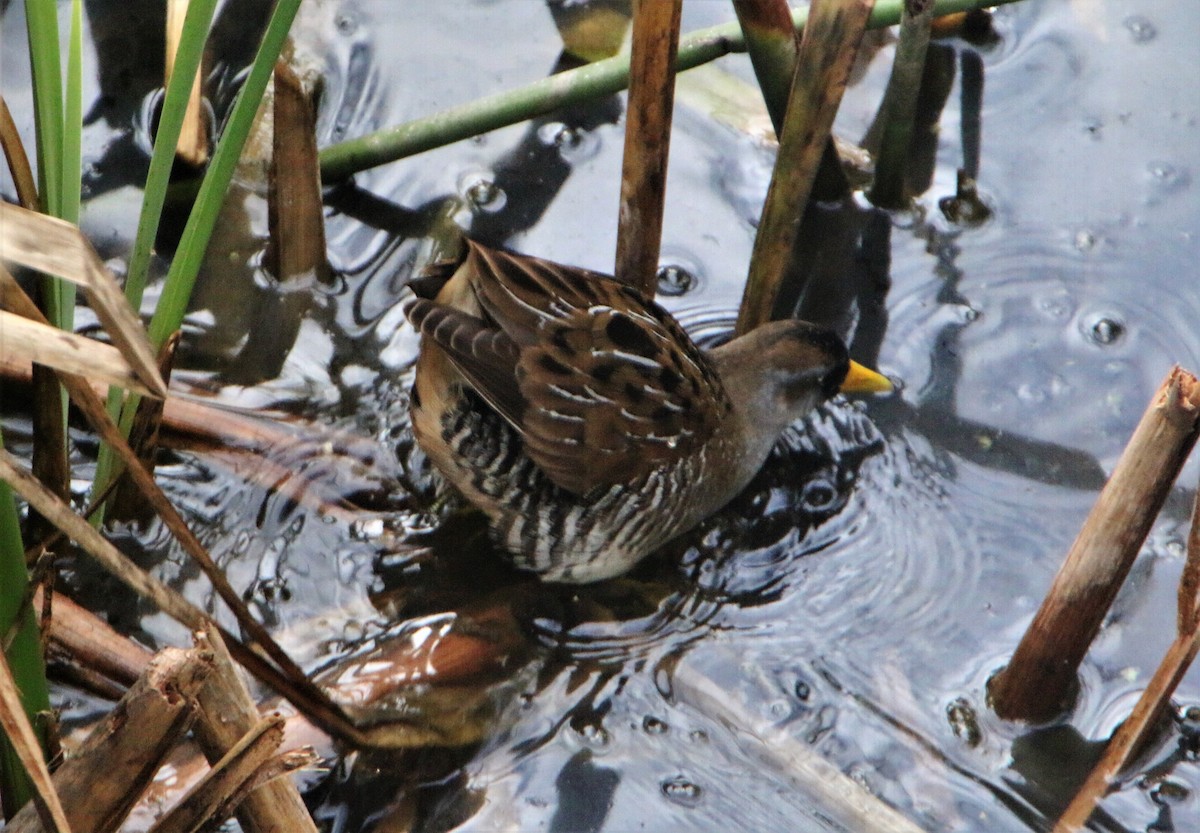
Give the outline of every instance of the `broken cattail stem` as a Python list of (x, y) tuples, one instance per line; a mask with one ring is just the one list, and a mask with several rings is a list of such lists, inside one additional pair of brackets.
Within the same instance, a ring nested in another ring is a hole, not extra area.
[[(258, 708), (237, 671), (226, 646), (216, 630), (211, 626), (197, 636), (197, 644), (206, 646), (213, 653), (215, 670), (199, 693), (200, 717), (195, 729), (196, 738), (209, 761), (215, 763), (261, 720)], [(294, 783), (287, 778), (268, 782), (248, 795), (237, 811), (239, 823), (246, 833), (315, 832), (316, 828)]]
[(1197, 437), (1197, 418), (1200, 414), (1200, 382), (1190, 373), (1175, 366), (1155, 394), (1067, 556), (1046, 597), (1017, 648), (1008, 666), (989, 681), (989, 692), (995, 712), (1003, 718), (1039, 722), (1053, 718), (1067, 707), (1076, 685), (1076, 672)]
[(678, 47), (682, 0), (635, 0), (630, 67), (630, 80), (618, 222), (618, 235), (615, 272), (617, 278), (651, 296), (654, 292), (661, 239), (674, 93), (675, 60)]
[[(193, 715), (194, 696), (211, 667), (209, 657), (196, 650), (166, 649), (159, 654), (143, 676), (102, 723), (89, 736), (81, 748), (58, 769), (53, 779), (72, 830), (105, 833), (118, 829), (139, 796), (152, 779), (167, 752), (184, 737)], [(34, 807), (26, 806), (8, 823), (6, 833), (32, 833), (43, 830)]]
[(151, 828), (150, 833), (186, 833), (217, 825), (224, 821), (246, 797), (250, 783), (275, 754), (283, 740), (284, 722), (280, 716), (274, 715), (261, 720), (245, 734), (178, 803)]

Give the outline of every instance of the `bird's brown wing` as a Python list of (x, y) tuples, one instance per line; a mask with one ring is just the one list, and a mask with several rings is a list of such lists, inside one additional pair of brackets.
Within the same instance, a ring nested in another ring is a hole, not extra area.
[[(518, 349), (514, 378), (522, 406), (496, 407), (522, 434), (528, 455), (558, 486), (579, 494), (618, 483), (632, 482), (655, 468), (693, 452), (710, 437), (732, 406), (711, 364), (670, 315), (629, 288), (606, 276), (537, 259), (511, 255), (472, 244), (460, 274), (468, 278), (486, 319)], [(503, 381), (477, 367), (479, 349), (451, 351), (451, 358), (488, 402), (504, 402), (505, 396), (493, 386)], [(499, 352), (512, 355), (501, 338), (484, 351), (491, 362)], [(479, 334), (471, 334), (470, 344), (483, 344)]]

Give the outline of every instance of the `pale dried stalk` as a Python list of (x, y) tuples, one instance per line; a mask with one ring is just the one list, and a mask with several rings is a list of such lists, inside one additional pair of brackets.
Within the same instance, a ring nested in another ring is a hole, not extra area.
[(6, 203), (0, 203), (0, 259), (65, 279), (80, 286), (105, 330), (127, 360), (133, 374), (156, 396), (166, 397), (166, 386), (158, 372), (155, 356), (138, 315), (129, 304), (115, 278), (103, 265), (95, 251), (79, 229), (72, 224)]
[[(176, 148), (177, 157), (193, 167), (199, 168), (207, 162), (209, 157), (209, 144), (203, 116), (203, 103), (201, 85), (201, 73), (198, 69), (190, 92)], [(188, 0), (167, 0), (166, 40), (164, 80), (164, 90), (169, 84), (188, 7)]]
[[(115, 347), (48, 325), (37, 323), (15, 314), (0, 309), (0, 351), (24, 360), (127, 389), (148, 397), (155, 397), (154, 391), (142, 384), (125, 358)], [(11, 280), (7, 274), (0, 274), (0, 280)], [(0, 265), (0, 272), (6, 271)]]
[(32, 804), (32, 817), (41, 821), (43, 828), (52, 830), (56, 833), (70, 833), (71, 828), (43, 757), (37, 735), (24, 710), (16, 682), (13, 677), (4, 651), (0, 649), (0, 726), (30, 776), (35, 792)]
[[(84, 377), (60, 372), (60, 380), (101, 438), (111, 446), (124, 465), (128, 475), (185, 550), (197, 563), (248, 634), (279, 667), (274, 669), (239, 643), (235, 646), (241, 661), (266, 683), (277, 689), (335, 734), (352, 736), (354, 731), (338, 708), (310, 683), (304, 673), (274, 641), (264, 626), (255, 620), (223, 573), (145, 468), (109, 416), (98, 395)], [(0, 299), (19, 314), (44, 324), (46, 319), (15, 282), (6, 282), (0, 274)], [(178, 401), (170, 399), (167, 406)]]

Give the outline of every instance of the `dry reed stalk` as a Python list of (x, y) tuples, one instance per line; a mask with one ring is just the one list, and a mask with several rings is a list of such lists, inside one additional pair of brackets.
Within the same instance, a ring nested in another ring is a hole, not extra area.
[(678, 46), (682, 0), (635, 0), (628, 104), (619, 210), (615, 277), (651, 296), (655, 293), (661, 239), (674, 93), (675, 61)]
[(100, 322), (129, 365), (137, 379), (156, 396), (166, 396), (166, 387), (157, 371), (156, 359), (138, 315), (125, 298), (118, 282), (104, 266), (91, 244), (75, 225), (6, 203), (0, 203), (0, 258), (68, 281), (80, 287)]
[[(257, 677), (283, 695), (328, 731), (341, 737), (361, 737), (339, 707), (330, 701), (276, 643), (263, 625), (253, 618), (240, 596), (145, 468), (109, 416), (99, 396), (83, 377), (61, 372), (59, 379), (98, 433), (115, 451), (125, 467), (125, 471), (184, 549), (197, 563), (250, 637), (276, 663), (274, 667), (230, 635), (239, 658)], [(0, 286), (5, 304), (10, 305), (20, 314), (40, 323), (46, 320), (17, 285), (0, 274)], [(104, 552), (116, 553), (118, 558), (100, 562), (110, 569), (125, 569), (126, 575), (113, 574), (137, 591), (138, 586), (153, 587), (139, 579), (140, 572), (134, 567), (131, 572), (120, 566), (125, 559), (98, 534), (88, 538)], [(172, 603), (177, 609), (161, 608), (172, 615), (203, 616), (175, 593)], [(159, 599), (150, 598), (157, 603), (172, 599), (165, 585), (158, 584)], [(69, 524), (83, 521), (67, 509), (59, 515)], [(194, 629), (200, 625), (201, 619), (179, 619)], [(155, 366), (154, 375), (165, 392), (165, 385)], [(55, 499), (59, 507), (66, 507), (62, 499)], [(52, 495), (41, 495), (43, 501)]]
[(870, 193), (870, 200), (877, 205), (893, 208), (902, 207), (907, 196), (904, 191), (906, 169), (913, 138), (916, 109), (922, 81), (934, 10), (934, 0), (905, 0), (900, 27), (900, 34), (890, 78), (880, 107), (884, 122), (879, 147), (870, 149), (877, 152), (876, 174)]
[(328, 283), (324, 217), (316, 135), (316, 114), (313, 98), (285, 60), (276, 63), (273, 86), (272, 155), (269, 174), (268, 211), (269, 240), (266, 258), (271, 271), (281, 282), (296, 282), (307, 288), (313, 278)]
[[(158, 654), (143, 676), (81, 746), (54, 774), (54, 783), (63, 800), (65, 813), (72, 829), (84, 833), (110, 833), (117, 830), (155, 774), (167, 752), (181, 740), (194, 716), (194, 696), (211, 668), (210, 658), (198, 650), (167, 649)], [(33, 833), (44, 829), (33, 808), (27, 806), (10, 821), (5, 833)]]
[[(124, 686), (131, 686), (143, 672), (154, 656), (151, 652), (118, 632), (94, 614), (60, 593), (52, 593), (54, 613), (46, 629), (53, 648), (84, 667)], [(35, 596), (35, 605), (42, 608), (45, 597), (40, 588)]]
[(1007, 667), (991, 679), (988, 688), (994, 710), (1002, 718), (1038, 722), (1049, 720), (1066, 709), (1076, 685), (1076, 672), (1197, 438), (1197, 420), (1200, 415), (1200, 382), (1190, 373), (1175, 366), (1155, 394), (1100, 495)]
[(40, 211), (40, 202), (32, 169), (22, 141), (4, 97), (0, 94), (0, 147), (3, 151), (21, 206), (31, 211)]
[(747, 283), (736, 326), (736, 333), (743, 334), (771, 319), (779, 290), (795, 245), (796, 237), (847, 81), (874, 5), (874, 0), (814, 0), (804, 29), (776, 162), (755, 241)]
[(732, 0), (745, 39), (749, 56), (777, 137), (781, 136), (800, 42), (793, 24), (791, 13), (786, 0)]

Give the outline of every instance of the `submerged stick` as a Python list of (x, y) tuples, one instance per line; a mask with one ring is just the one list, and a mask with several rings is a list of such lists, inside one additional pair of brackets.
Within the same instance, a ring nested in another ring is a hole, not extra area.
[(674, 93), (675, 59), (678, 46), (682, 0), (636, 0), (630, 61), (631, 71), (620, 197), (615, 277), (651, 296), (654, 292), (661, 239)]
[(762, 763), (767, 772), (793, 786), (801, 795), (815, 817), (827, 820), (831, 828), (859, 833), (922, 833), (922, 828), (842, 771), (838, 765), (825, 759), (811, 744), (797, 738), (793, 731), (770, 723), (754, 708), (742, 702), (714, 679), (701, 673), (687, 662), (675, 669), (672, 682), (674, 694), (678, 701), (696, 709), (737, 736), (747, 753)]
[(1008, 666), (991, 679), (988, 689), (994, 710), (1001, 718), (1039, 722), (1053, 718), (1068, 706), (1076, 685), (1076, 673), (1197, 437), (1197, 420), (1200, 415), (1200, 382), (1190, 373), (1175, 366), (1155, 394), (1055, 578), (1046, 597), (1017, 648)]
[(799, 51), (776, 162), (752, 252), (749, 275), (736, 326), (737, 334), (744, 334), (771, 319), (780, 286), (790, 260), (801, 221), (858, 48), (867, 26), (875, 0), (825, 0), (813, 3)]
[[(327, 147), (320, 154), (322, 179), (328, 183), (349, 177), (354, 173), (546, 114), (567, 105), (617, 93), (627, 86), (630, 72), (628, 56), (622, 55), (544, 78), (527, 85), (452, 108), (430, 116)], [(677, 72), (690, 69), (730, 53), (744, 51), (746, 46), (737, 21), (694, 32), (681, 38), (675, 66)], [(873, 29), (894, 25), (900, 21), (903, 0), (879, 0), (868, 24)], [(1006, 4), (1017, 0), (938, 0), (933, 14), (942, 15)], [(808, 8), (795, 9), (791, 18), (796, 29), (803, 28), (807, 19)]]

